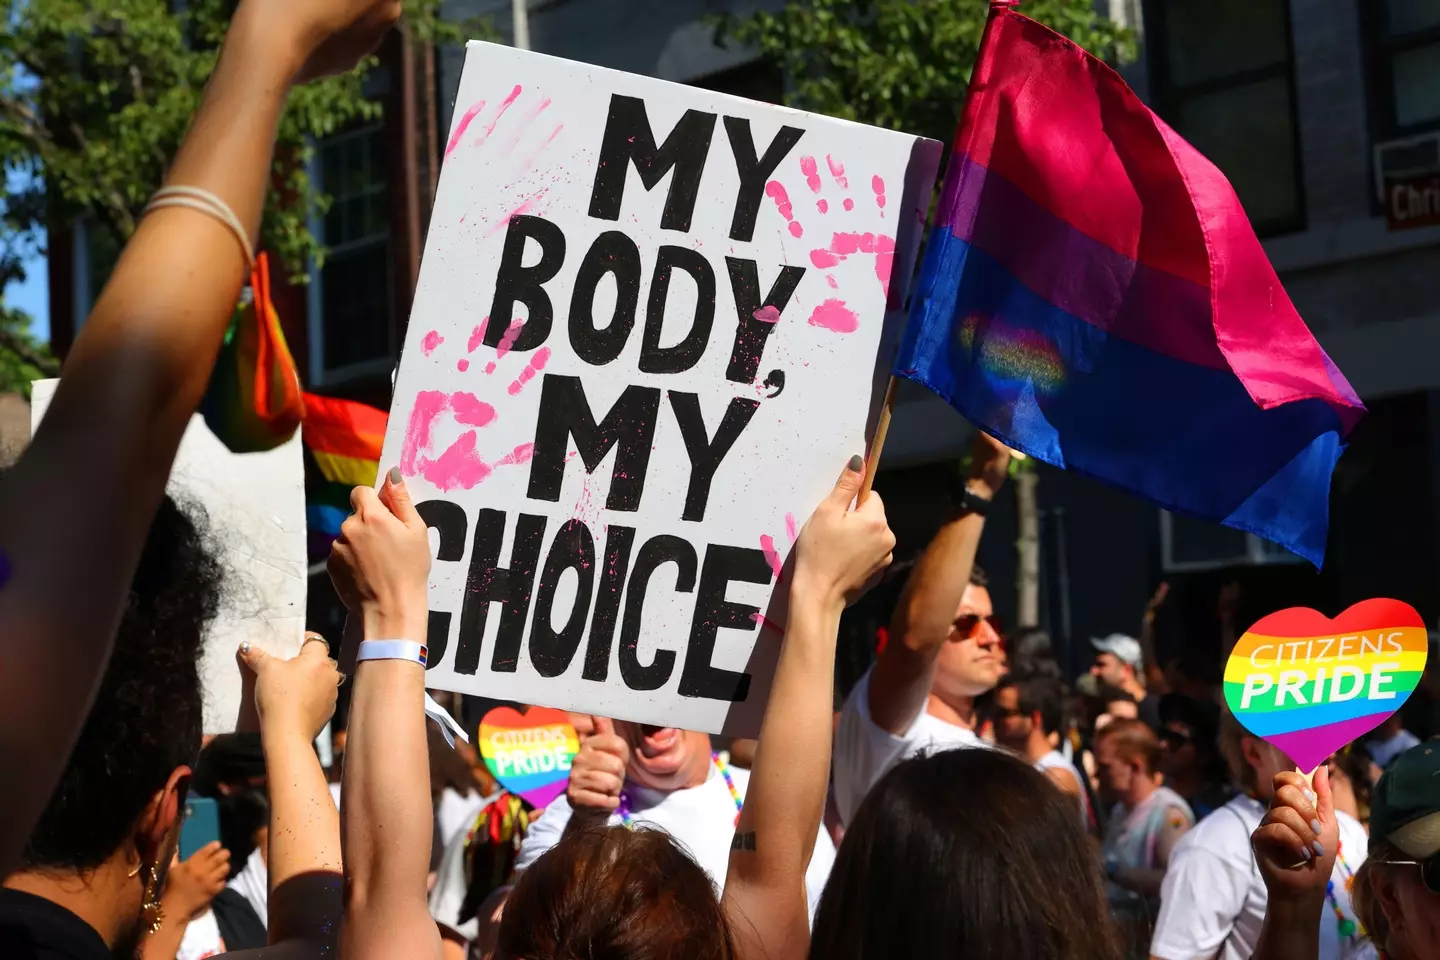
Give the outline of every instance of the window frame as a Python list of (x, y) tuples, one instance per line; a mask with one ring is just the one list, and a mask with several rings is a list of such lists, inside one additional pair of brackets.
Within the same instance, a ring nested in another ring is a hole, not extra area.
[[(330, 245), (326, 236), (325, 215), (313, 208), (307, 221), (310, 231), (325, 247), (326, 263), (321, 265), (313, 257), (309, 265), (310, 281), (307, 296), (307, 332), (309, 339), (309, 381), (313, 386), (324, 387), (380, 376), (389, 376), (397, 362), (398, 347), (393, 312), (393, 297), (386, 295), (388, 356), (332, 367), (327, 366), (324, 299), (325, 271), (332, 257), (378, 245), (391, 246), (393, 227), (387, 218), (383, 232)], [(308, 174), (318, 190), (336, 198), (327, 190), (323, 173), (323, 150), (339, 142), (369, 136), (385, 137), (384, 121), (375, 121), (344, 130), (322, 140), (313, 141)], [(387, 286), (393, 294), (393, 257), (386, 256)], [(382, 190), (387, 194), (391, 187), (388, 178), (384, 178)]]
[(1413, 50), (1440, 44), (1440, 24), (1397, 37), (1388, 37), (1385, 25), (1384, 0), (1357, 0), (1361, 22), (1368, 98), (1370, 110), (1372, 143), (1377, 145), (1391, 141), (1408, 139), (1440, 131), (1440, 117), (1416, 124), (1402, 125), (1398, 122), (1396, 101), (1391, 64), (1397, 55)]
[(1174, 513), (1163, 509), (1158, 510), (1160, 522), (1161, 569), (1167, 573), (1198, 572), (1242, 565), (1253, 566), (1271, 566), (1305, 564), (1305, 560), (1253, 534), (1242, 531), (1234, 531), (1245, 538), (1245, 552), (1231, 557), (1206, 560), (1176, 561), (1175, 554)]
[(1304, 179), (1303, 144), (1299, 119), (1291, 0), (1280, 0), (1286, 10), (1283, 18), (1285, 59), (1276, 65), (1254, 68), (1179, 87), (1171, 80), (1168, 47), (1167, 0), (1142, 0), (1147, 50), (1145, 56), (1153, 109), (1168, 123), (1185, 101), (1280, 77), (1285, 80), (1289, 105), (1288, 116), (1292, 137), (1291, 162), (1295, 188), (1296, 207), (1292, 217), (1261, 224), (1252, 220), (1257, 236), (1262, 238), (1304, 231), (1308, 225), (1308, 203)]

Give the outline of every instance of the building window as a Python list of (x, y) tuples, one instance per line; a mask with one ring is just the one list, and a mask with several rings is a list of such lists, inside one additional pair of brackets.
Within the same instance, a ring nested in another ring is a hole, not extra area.
[(320, 224), (320, 238), (328, 250), (312, 296), (312, 305), (318, 309), (318, 324), (312, 319), (312, 330), (318, 331), (318, 342), (312, 342), (312, 352), (318, 362), (311, 378), (319, 382), (333, 382), (351, 377), (389, 371), (395, 352), (391, 305), (392, 264), (382, 126), (364, 126), (318, 143), (319, 188), (331, 197), (331, 205)]
[(1263, 235), (1302, 229), (1304, 223), (1288, 0), (1150, 0), (1146, 8), (1155, 107), (1164, 119), (1217, 166), (1231, 182), (1258, 234)]
[(1230, 566), (1304, 562), (1301, 558), (1275, 544), (1256, 536), (1218, 524), (1160, 510), (1162, 557), (1162, 566), (1168, 572), (1196, 571)]
[(1370, 36), (1372, 86), (1378, 131), (1381, 139), (1391, 139), (1440, 128), (1440, 0), (1360, 0), (1362, 9), (1368, 18), (1367, 28)]

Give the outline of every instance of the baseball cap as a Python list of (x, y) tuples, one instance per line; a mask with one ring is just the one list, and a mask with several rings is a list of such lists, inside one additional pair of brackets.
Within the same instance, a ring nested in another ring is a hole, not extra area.
[(1411, 748), (1393, 761), (1376, 786), (1371, 806), (1371, 837), (1385, 839), (1411, 857), (1422, 861), (1440, 852), (1440, 741), (1432, 740)]
[(1114, 633), (1102, 639), (1091, 639), (1092, 645), (1097, 651), (1114, 655), (1123, 662), (1138, 669), (1142, 661), (1142, 649), (1139, 641), (1132, 637), (1121, 633)]

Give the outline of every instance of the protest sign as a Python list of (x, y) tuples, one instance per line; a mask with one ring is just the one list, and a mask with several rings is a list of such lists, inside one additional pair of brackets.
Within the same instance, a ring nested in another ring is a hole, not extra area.
[(829, 489), (850, 455), (862, 452), (878, 407), (936, 170), (940, 145), (919, 138), (494, 45), (469, 45), (391, 411), (382, 467), (399, 466), (439, 546), (430, 581), (430, 686), (650, 723), (738, 733), (757, 731), (784, 622), (782, 568), (798, 526)]
[(479, 743), (481, 754), (489, 770), (506, 790), (523, 798), (537, 809), (544, 807), (566, 790), (573, 759), (580, 749), (577, 732), (563, 711), (533, 706), (524, 715), (509, 707), (491, 709), (481, 721)]
[[(194, 414), (183, 437), (171, 471), (167, 491), (185, 507), (194, 505), (204, 512), (209, 542), (216, 548), (224, 573), (220, 613), (208, 628), (199, 669), (204, 697), (203, 732), (217, 734), (233, 731), (240, 701), (240, 675), (234, 652), (244, 639), (279, 657), (294, 657), (303, 641), (307, 587), (305, 510), (300, 433), (269, 452), (233, 454), (211, 431), (200, 414)], [(32, 429), (39, 424), (54, 394), (58, 379), (33, 382)]]
[(1334, 751), (1380, 725), (1407, 701), (1424, 671), (1428, 650), (1427, 631), (1419, 613), (1407, 604), (1392, 599), (1372, 599), (1354, 605), (1332, 620), (1309, 608), (1291, 608), (1268, 615), (1252, 626), (1237, 642), (1224, 671), (1225, 699), (1236, 718), (1251, 732), (1284, 751), (1302, 772), (1311, 772)]

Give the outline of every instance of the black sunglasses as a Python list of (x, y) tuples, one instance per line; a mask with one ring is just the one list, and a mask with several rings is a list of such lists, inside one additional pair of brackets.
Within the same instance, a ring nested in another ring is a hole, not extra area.
[(961, 639), (970, 639), (976, 636), (981, 622), (988, 623), (997, 635), (1003, 634), (1003, 626), (1000, 617), (994, 614), (982, 616), (973, 614), (965, 614), (954, 619), (953, 624)]
[(1390, 860), (1378, 862), (1394, 865), (1413, 865), (1419, 867), (1423, 884), (1430, 893), (1440, 896), (1440, 854), (1436, 854), (1424, 860), (1406, 860), (1400, 861)]
[(1186, 733), (1167, 728), (1160, 732), (1160, 739), (1172, 748), (1177, 750), (1192, 742), (1192, 737)]

